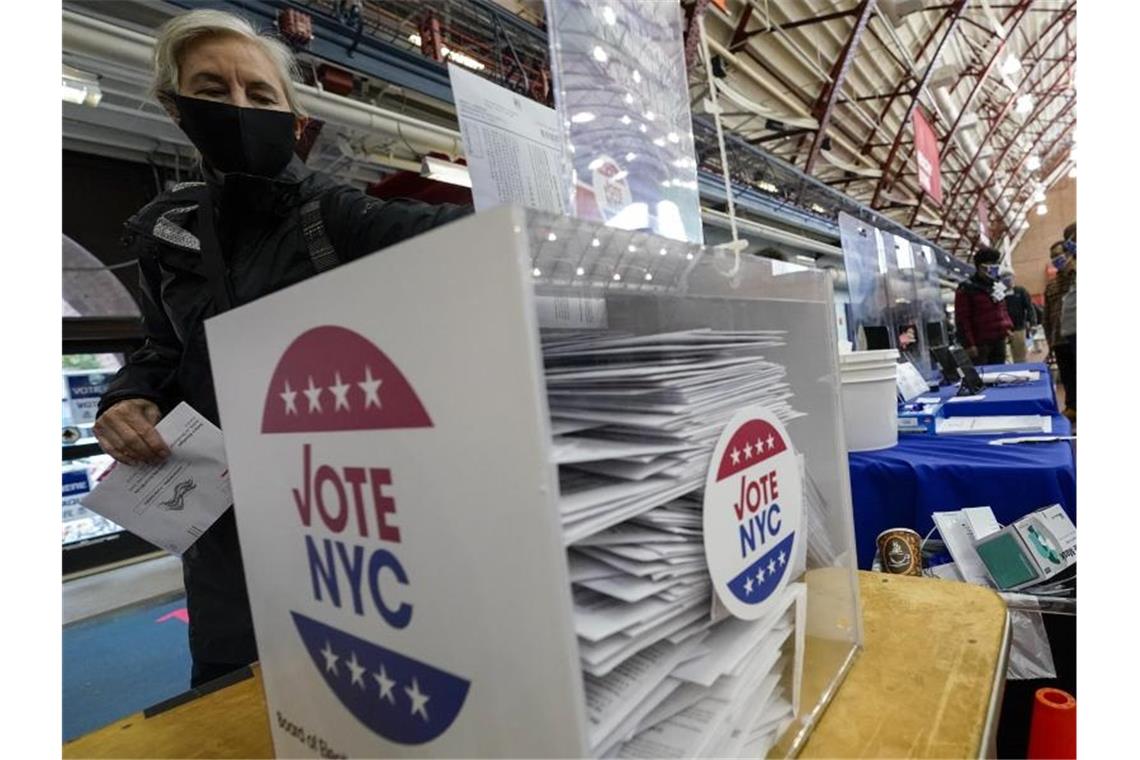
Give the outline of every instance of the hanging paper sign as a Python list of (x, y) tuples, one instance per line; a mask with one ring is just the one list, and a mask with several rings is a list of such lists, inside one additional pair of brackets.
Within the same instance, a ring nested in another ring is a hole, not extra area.
[(715, 448), (706, 480), (703, 510), (704, 549), (716, 597), (737, 618), (755, 620), (767, 614), (787, 583), (802, 513), (802, 487), (796, 452), (786, 430), (776, 416), (763, 406), (753, 406), (738, 412), (725, 428)]

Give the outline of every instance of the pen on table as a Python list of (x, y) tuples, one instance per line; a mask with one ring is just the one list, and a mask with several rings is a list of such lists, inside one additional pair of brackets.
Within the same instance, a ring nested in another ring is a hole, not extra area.
[(1000, 439), (989, 442), (993, 445), (1037, 444), (1051, 443), (1065, 441), (1076, 440), (1076, 436), (1050, 436), (1052, 437), (1030, 438), (1018, 438)]

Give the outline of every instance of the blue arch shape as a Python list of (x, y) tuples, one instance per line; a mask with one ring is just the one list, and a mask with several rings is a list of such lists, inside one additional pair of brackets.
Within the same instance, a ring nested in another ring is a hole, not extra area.
[(306, 649), (326, 683), (344, 707), (365, 726), (387, 740), (406, 745), (422, 744), (437, 738), (451, 726), (464, 704), (470, 685), (469, 681), (292, 611), (292, 617)]

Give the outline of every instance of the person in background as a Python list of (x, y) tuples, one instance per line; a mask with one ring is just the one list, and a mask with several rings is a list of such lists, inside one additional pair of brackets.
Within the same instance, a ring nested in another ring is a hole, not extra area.
[(1076, 377), (1077, 371), (1076, 348), (1076, 224), (1074, 223), (1065, 229), (1064, 240), (1054, 246), (1053, 251), (1060, 249), (1060, 255), (1055, 255), (1053, 263), (1057, 270), (1057, 275), (1046, 288), (1046, 329), (1050, 347), (1057, 361), (1059, 375), (1065, 394), (1065, 416), (1075, 423), (1076, 416)]
[(1027, 333), (1037, 322), (1037, 314), (1028, 291), (1022, 286), (1015, 284), (1014, 274), (1012, 270), (1004, 270), (1001, 275), (1002, 282), (1006, 289), (1007, 293), (1005, 300), (1006, 307), (1013, 325), (1013, 329), (1009, 337), (1010, 354), (1014, 363), (1025, 363), (1027, 354)]
[(1007, 339), (1013, 326), (1005, 301), (1005, 287), (999, 280), (1001, 253), (995, 249), (988, 247), (981, 247), (974, 254), (975, 273), (972, 277), (959, 285), (955, 295), (955, 317), (959, 341), (974, 363), (992, 365), (1005, 363)]
[[(294, 150), (306, 122), (292, 79), (296, 67), (287, 45), (259, 33), (245, 19), (217, 10), (199, 9), (174, 17), (160, 31), (154, 47), (154, 95), (199, 151), (205, 182), (174, 187), (138, 212), (126, 225), (126, 242), (139, 266), (145, 344), (129, 357), (100, 401), (94, 432), (103, 450), (125, 466), (169, 457), (169, 448), (154, 427), (163, 414), (184, 401), (217, 425), (219, 420), (204, 327), (207, 318), (294, 284), (330, 267), (356, 259), (469, 213), (467, 206), (436, 206), (405, 200), (382, 201), (308, 170)], [(257, 652), (234, 515), (231, 507), (183, 556), (192, 664), (191, 685), (196, 687), (256, 660)]]

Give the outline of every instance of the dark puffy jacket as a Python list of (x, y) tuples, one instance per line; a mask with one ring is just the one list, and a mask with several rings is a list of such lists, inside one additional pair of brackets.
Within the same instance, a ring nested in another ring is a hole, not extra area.
[(959, 285), (955, 295), (955, 320), (957, 327), (958, 338), (962, 346), (967, 348), (1004, 340), (1013, 325), (1004, 300), (996, 302), (991, 298), (992, 283), (976, 273), (972, 278)]
[[(203, 321), (220, 311), (217, 301), (224, 297), (237, 307), (317, 274), (302, 226), (302, 208), (317, 199), (326, 238), (340, 263), (356, 259), (469, 213), (469, 207), (429, 205), (413, 201), (381, 201), (316, 174), (295, 159), (275, 179), (235, 176), (204, 186), (177, 188), (147, 205), (127, 222), (126, 243), (137, 257), (140, 271), (146, 344), (130, 356), (101, 400), (99, 414), (119, 400), (142, 397), (155, 401), (164, 414), (183, 400), (217, 424), (218, 414)], [(183, 555), (193, 670), (191, 684), (196, 686), (258, 658), (234, 515), (231, 508)], [(212, 282), (199, 248), (197, 200), (207, 187), (214, 205), (217, 236), (226, 271)], [(226, 296), (211, 285), (223, 279)]]
[[(414, 201), (382, 201), (310, 171), (296, 158), (274, 179), (230, 175), (223, 183), (210, 183), (219, 241), (226, 264), (226, 285), (235, 308), (317, 274), (301, 226), (300, 207), (318, 197), (325, 231), (340, 263), (356, 259), (469, 213), (469, 207), (449, 205), (434, 206)], [(183, 400), (217, 424), (218, 416), (203, 321), (219, 312), (195, 234), (198, 223), (196, 205), (188, 196), (200, 189), (184, 187), (152, 201), (127, 222), (125, 242), (139, 260), (145, 345), (130, 356), (101, 399), (99, 412), (126, 398), (147, 398), (158, 404), (164, 414)]]

